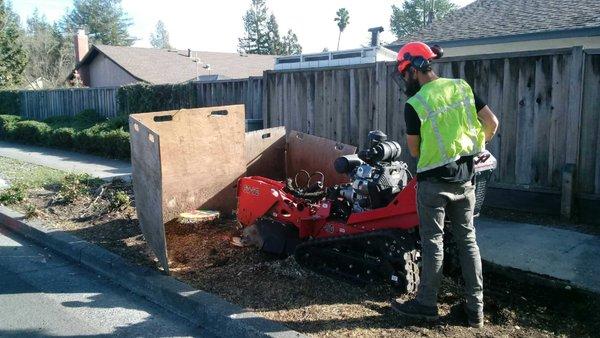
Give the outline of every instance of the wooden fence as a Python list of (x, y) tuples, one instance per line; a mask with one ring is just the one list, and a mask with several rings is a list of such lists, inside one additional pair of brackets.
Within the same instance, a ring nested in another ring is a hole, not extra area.
[(252, 77), (248, 79), (238, 80), (223, 80), (211, 82), (199, 82), (195, 83), (197, 96), (197, 107), (205, 107), (236, 104), (245, 104), (246, 110), (246, 119), (262, 119), (262, 104), (263, 96), (262, 92), (263, 86), (262, 81), (262, 77)]
[(33, 91), (24, 91), (20, 93), (20, 104), (21, 116), (28, 118), (40, 120), (54, 116), (72, 116), (86, 109), (93, 109), (103, 116), (110, 117), (116, 116), (118, 111), (117, 94), (118, 88), (81, 88)]
[[(94, 109), (104, 117), (113, 117), (119, 114), (118, 94), (118, 87), (108, 87), (106, 88), (81, 88), (50, 90), (24, 91), (20, 92), (20, 115), (27, 118), (41, 120), (54, 116), (72, 116), (86, 109)], [(223, 80), (211, 82), (195, 82), (191, 84), (196, 92), (196, 102), (190, 102), (188, 97), (177, 97), (170, 101), (168, 106), (162, 107), (163, 110), (178, 109), (182, 107), (203, 107), (233, 104), (246, 104), (246, 119), (262, 119), (262, 77), (253, 77), (248, 79), (232, 80)]]
[[(500, 126), (498, 134), (488, 147), (497, 158), (499, 165), (492, 178), (492, 187), (513, 191), (545, 193), (541, 199), (538, 195), (522, 195), (529, 206), (535, 200), (538, 206), (552, 209), (565, 193), (564, 170), (568, 163), (576, 167), (572, 188), (578, 197), (591, 198), (590, 205), (600, 205), (600, 50), (584, 50), (580, 47), (565, 49), (445, 58), (435, 62), (435, 70), (442, 76), (466, 79), (482, 99), (486, 101), (499, 118)], [(194, 83), (196, 107), (245, 103), (247, 119), (263, 119), (265, 127), (282, 126), (361, 147), (365, 147), (368, 130), (381, 129), (403, 146), (405, 159), (414, 171), (415, 162), (407, 153), (403, 110), (405, 99), (389, 76), (395, 64), (382, 62), (373, 64), (315, 69), (280, 71), (267, 71), (262, 78)], [(22, 93), (21, 115), (39, 119), (56, 115), (72, 115), (84, 109), (95, 109), (106, 116), (115, 116), (118, 112), (115, 88), (97, 89), (72, 89), (53, 91), (28, 91)]]
[[(567, 163), (576, 163), (576, 193), (600, 196), (600, 90), (600, 56), (597, 50), (570, 49), (447, 58), (437, 61), (434, 68), (442, 76), (466, 79), (481, 98), (487, 102), (500, 119), (500, 128), (497, 137), (487, 146), (498, 159), (499, 166), (493, 175), (493, 187), (560, 194), (563, 170)], [(366, 137), (369, 130), (381, 129), (392, 139), (399, 141), (406, 151), (403, 108), (406, 100), (389, 76), (395, 64), (382, 62), (376, 64), (309, 70), (265, 72), (263, 119), (267, 126), (282, 126), (362, 147), (366, 145)], [(405, 150), (404, 159), (414, 169), (415, 163)]]

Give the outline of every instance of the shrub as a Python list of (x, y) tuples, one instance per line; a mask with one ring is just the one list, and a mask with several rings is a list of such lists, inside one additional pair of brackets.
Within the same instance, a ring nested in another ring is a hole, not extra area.
[(99, 136), (99, 132), (93, 128), (89, 128), (84, 130), (77, 133), (76, 137), (76, 141), (75, 148), (83, 152), (94, 154), (102, 154), (103, 145), (101, 144), (101, 140)]
[(14, 204), (23, 201), (27, 196), (27, 188), (23, 185), (13, 185), (4, 190), (0, 192), (0, 203), (7, 205)]
[(20, 115), (20, 107), (21, 103), (20, 96), (20, 91), (0, 91), (0, 114)]
[(112, 131), (100, 132), (100, 141), (103, 147), (102, 154), (110, 157), (117, 158), (130, 158), (130, 134), (122, 130), (110, 130)]
[(50, 135), (51, 131), (51, 127), (45, 123), (37, 121), (25, 120), (27, 121), (20, 121), (15, 123), (15, 128), (12, 132), (13, 135), (11, 139), (26, 143), (32, 144), (41, 145), (45, 144)]
[(106, 120), (94, 110), (88, 109), (80, 112), (73, 117), (73, 126), (77, 129), (85, 129), (93, 126), (99, 122)]
[(48, 118), (43, 122), (28, 120), (22, 120), (19, 116), (5, 115), (0, 115), (0, 139), (13, 140), (18, 142), (56, 147), (66, 149), (74, 149), (82, 152), (95, 154), (108, 157), (126, 159), (130, 158), (130, 146), (128, 128), (128, 116), (120, 116), (105, 121), (92, 110), (85, 110), (73, 117), (61, 116)]
[(15, 127), (15, 123), (21, 121), (21, 117), (20, 116), (10, 115), (0, 115), (0, 139), (10, 139), (14, 131)]
[(1, 126), (7, 123), (14, 123), (22, 120), (23, 119), (19, 116), (13, 115), (0, 115), (0, 126)]
[(47, 143), (50, 146), (62, 148), (66, 149), (70, 149), (74, 147), (76, 140), (77, 133), (74, 128), (66, 127), (61, 127), (53, 130), (50, 137), (48, 138)]
[(94, 178), (87, 174), (78, 174), (70, 173), (65, 176), (60, 183), (60, 187), (58, 192), (58, 196), (60, 200), (67, 203), (71, 203), (81, 197), (89, 195), (91, 190), (96, 188), (100, 185), (102, 181), (98, 179)]
[(128, 131), (129, 129), (128, 115), (121, 115), (106, 121), (106, 125), (109, 130), (119, 130)]
[(76, 130), (81, 130), (89, 128), (93, 126), (104, 119), (103, 117), (99, 115), (96, 111), (91, 109), (87, 109), (80, 112), (74, 116), (55, 116), (47, 118), (42, 121), (55, 128), (68, 127), (74, 128)]
[(176, 84), (150, 85), (141, 83), (119, 87), (117, 94), (117, 98), (119, 106), (119, 114), (126, 115), (139, 112), (161, 111), (195, 107), (197, 103), (197, 94), (193, 83), (189, 82), (190, 83)]
[(40, 211), (35, 205), (30, 203), (25, 206), (25, 217), (26, 219), (30, 219), (32, 218), (37, 217), (40, 215)]
[(110, 193), (109, 197), (110, 209), (113, 210), (122, 210), (130, 206), (131, 204), (130, 197), (125, 191), (119, 190)]
[(64, 116), (54, 116), (44, 119), (43, 122), (48, 124), (54, 127), (58, 127), (71, 126), (73, 121), (73, 117), (72, 116), (68, 116), (62, 115)]

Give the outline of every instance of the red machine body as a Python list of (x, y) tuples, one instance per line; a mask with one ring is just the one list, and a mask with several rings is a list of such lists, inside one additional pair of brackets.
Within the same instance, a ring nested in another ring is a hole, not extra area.
[[(237, 190), (238, 203), (237, 219), (244, 226), (243, 243), (255, 245), (265, 252), (279, 255), (292, 253), (299, 266), (353, 283), (363, 284), (378, 281), (386, 281), (406, 292), (414, 292), (419, 284), (420, 250), (416, 196), (417, 179), (411, 177), (406, 164), (400, 161), (400, 145), (396, 142), (386, 140), (386, 135), (379, 131), (369, 133), (371, 147), (355, 155), (345, 155), (335, 160), (334, 165), (336, 172), (348, 175), (349, 182), (324, 188), (325, 176), (319, 172), (311, 174), (303, 170), (284, 182), (258, 176), (243, 177), (238, 181)], [(485, 193), (486, 184), (497, 162), (487, 151), (474, 158), (476, 189), (475, 213), (479, 212)], [(301, 172), (308, 178), (303, 187), (299, 187), (297, 180)], [(454, 252), (452, 241), (445, 238), (445, 251)], [(311, 183), (312, 176), (320, 176), (322, 180)], [(458, 269), (444, 267), (450, 272)]]
[(401, 229), (405, 230), (416, 228), (419, 222), (416, 207), (416, 179), (412, 179), (402, 191), (398, 193), (391, 203), (384, 207), (351, 214), (347, 221), (336, 219), (331, 217), (332, 200), (324, 199), (314, 202), (297, 197), (285, 191), (285, 183), (258, 176), (251, 176), (239, 179), (237, 190), (238, 202), (237, 217), (240, 223), (245, 226), (253, 225), (260, 217), (268, 217), (285, 224), (292, 224), (298, 229), (300, 239), (313, 238), (322, 238), (342, 236), (387, 229)]

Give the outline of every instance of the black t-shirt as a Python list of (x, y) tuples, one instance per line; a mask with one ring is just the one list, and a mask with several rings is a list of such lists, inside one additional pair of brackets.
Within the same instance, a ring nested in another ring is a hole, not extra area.
[[(439, 167), (416, 174), (419, 182), (427, 178), (435, 178), (447, 182), (466, 182), (472, 179), (473, 175), (473, 156), (464, 156), (456, 161)], [(405, 115), (406, 131), (407, 135), (420, 135), (421, 122), (415, 109), (408, 103), (405, 104)], [(486, 106), (486, 103), (482, 100), (474, 93), (475, 105), (477, 112)]]

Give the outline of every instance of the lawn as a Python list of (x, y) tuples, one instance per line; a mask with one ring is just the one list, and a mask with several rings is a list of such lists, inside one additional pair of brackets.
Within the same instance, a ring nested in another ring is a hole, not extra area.
[(35, 165), (4, 157), (0, 157), (0, 178), (6, 181), (11, 185), (23, 185), (30, 188), (42, 188), (49, 185), (56, 185), (62, 180), (67, 173), (62, 171), (42, 166)]

